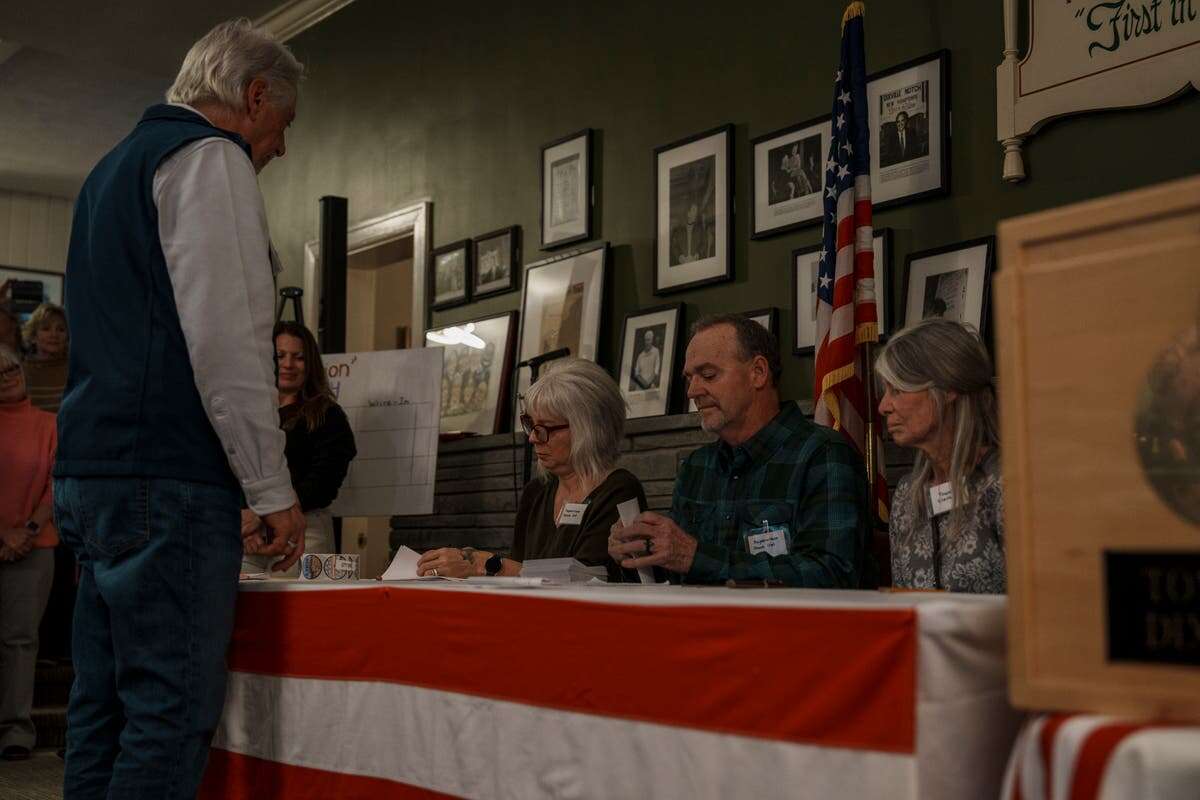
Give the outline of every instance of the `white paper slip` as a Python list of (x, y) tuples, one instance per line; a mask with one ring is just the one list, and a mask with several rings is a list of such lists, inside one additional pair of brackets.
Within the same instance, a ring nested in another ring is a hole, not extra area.
[(255, 573), (241, 573), (239, 580), (244, 581), (264, 581), (268, 580), (268, 576), (266, 572), (259, 572)]
[[(617, 509), (622, 525), (627, 525), (631, 524), (640, 512), (640, 508), (637, 498), (634, 498), (618, 504)], [(642, 583), (647, 584), (656, 584), (652, 567), (640, 567), (638, 570), (639, 577)]]
[(438, 579), (437, 576), (431, 576), (419, 577), (417, 573), (417, 564), (421, 555), (406, 546), (400, 545), (391, 563), (382, 575), (380, 580), (389, 581)]
[(549, 581), (542, 578), (521, 577), (513, 576), (470, 576), (463, 581), (469, 585), (496, 586), (514, 588), (527, 588), (549, 586)]

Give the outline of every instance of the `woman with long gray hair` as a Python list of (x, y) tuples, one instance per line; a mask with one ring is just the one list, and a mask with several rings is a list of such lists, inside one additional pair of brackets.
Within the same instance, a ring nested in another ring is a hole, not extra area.
[(1003, 506), (996, 407), (991, 360), (977, 332), (959, 322), (931, 318), (897, 333), (880, 352), (875, 367), (884, 388), (879, 409), (895, 442), (919, 450), (912, 472), (900, 480), (892, 502), (890, 531), (893, 584), (899, 587), (945, 589), (958, 592), (1003, 593), (1006, 589)]

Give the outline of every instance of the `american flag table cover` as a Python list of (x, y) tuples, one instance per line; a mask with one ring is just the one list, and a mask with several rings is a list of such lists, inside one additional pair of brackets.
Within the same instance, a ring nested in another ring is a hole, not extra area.
[(480, 798), (971, 798), (996, 797), (1020, 720), (1006, 700), (1004, 598), (938, 594), (620, 586), (502, 589), (453, 584), (392, 584), (364, 581), (350, 587), (291, 583), (244, 584), (239, 600), (225, 713), (216, 735), (201, 798), (393, 798), (449, 796)]

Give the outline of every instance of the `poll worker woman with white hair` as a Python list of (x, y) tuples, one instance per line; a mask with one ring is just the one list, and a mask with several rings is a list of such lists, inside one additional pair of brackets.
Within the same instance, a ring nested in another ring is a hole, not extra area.
[(911, 473), (900, 480), (891, 505), (890, 534), (893, 583), (896, 587), (944, 589), (957, 592), (1002, 593), (1006, 590), (1003, 506), (996, 406), (990, 358), (976, 331), (958, 322), (929, 318), (896, 334), (882, 349), (874, 366), (885, 389), (878, 407), (896, 444), (919, 450)]
[(518, 506), (512, 551), (508, 557), (471, 548), (440, 548), (424, 553), (418, 564), (418, 574), (457, 577), (480, 575), (518, 576), (525, 560), (572, 556), (588, 566), (608, 566), (610, 580), (619, 579), (620, 571), (607, 555), (608, 530), (618, 519), (617, 504), (636, 498), (642, 510), (647, 502), (640, 482), (631, 472), (616, 467), (627, 409), (614, 380), (599, 366), (583, 359), (573, 358), (551, 363), (543, 376), (527, 392), (521, 422), (537, 457), (537, 476), (525, 487)]

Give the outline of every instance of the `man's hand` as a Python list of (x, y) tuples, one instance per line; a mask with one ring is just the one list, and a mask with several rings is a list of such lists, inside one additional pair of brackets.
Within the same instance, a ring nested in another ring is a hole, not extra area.
[(0, 541), (10, 552), (12, 557), (8, 560), (17, 560), (26, 556), (33, 548), (34, 537), (30, 533), (28, 529), (23, 528), (14, 528), (0, 529)]
[(457, 548), (439, 548), (423, 553), (417, 564), (417, 576), (435, 575), (441, 577), (462, 578), (483, 574), (482, 569), (476, 566), (473, 561), (465, 559), (463, 551)]
[(261, 533), (260, 529), (263, 525), (262, 519), (256, 514), (248, 508), (241, 509), (241, 534), (244, 539), (255, 533)]
[(306, 521), (298, 503), (287, 509), (262, 516), (262, 522), (270, 538), (270, 542), (258, 550), (258, 554), (272, 556), (284, 556), (281, 560), (272, 565), (272, 571), (285, 571), (295, 564), (304, 551), (304, 535), (306, 528)]
[(625, 526), (619, 521), (612, 526), (608, 543), (609, 554), (621, 567), (635, 569), (642, 567), (660, 566), (672, 572), (683, 574), (690, 570), (697, 547), (697, 540), (685, 532), (669, 518), (652, 512), (642, 512), (633, 522)]

